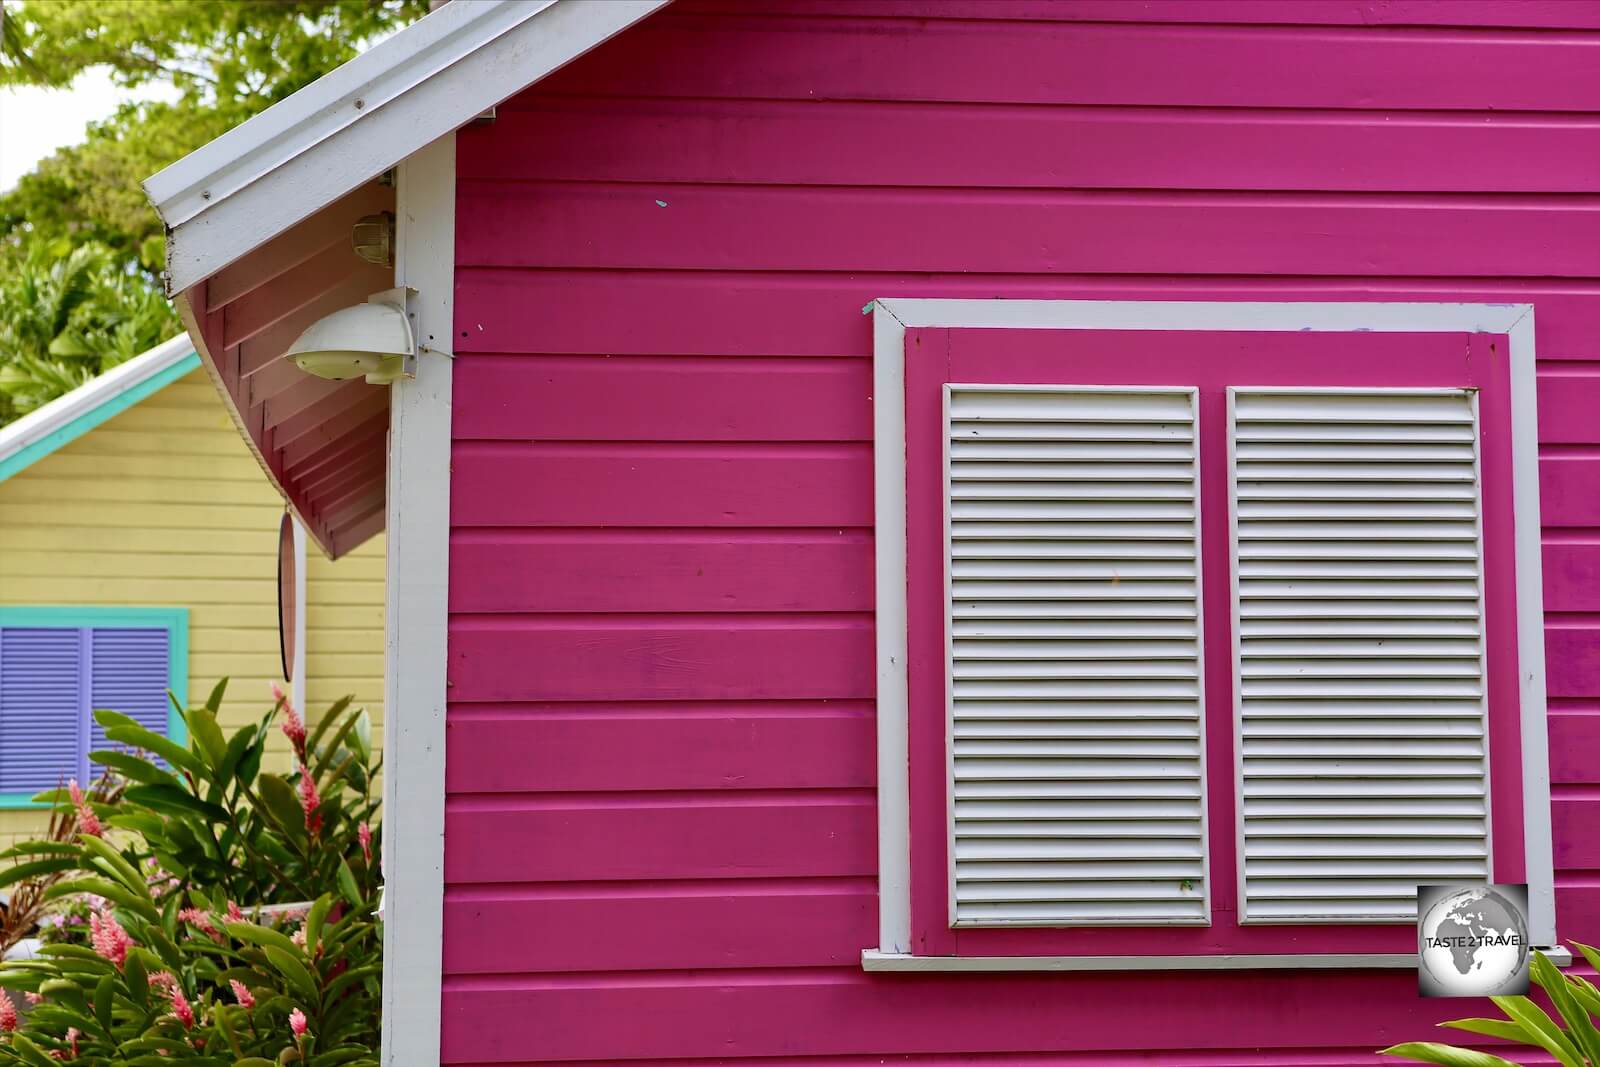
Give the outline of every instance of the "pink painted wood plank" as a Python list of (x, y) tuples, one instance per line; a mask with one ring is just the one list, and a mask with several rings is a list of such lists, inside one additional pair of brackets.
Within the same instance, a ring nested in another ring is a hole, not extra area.
[(1550, 768), (1552, 783), (1600, 783), (1600, 713), (1564, 713), (1550, 716)]
[[(1264, 3), (1257, 0), (1095, 0), (764, 0), (760, 10), (764, 13), (929, 19), (1005, 19), (1143, 23), (1148, 22), (1297, 25), (1509, 27), (1600, 29), (1600, 14), (1585, 0), (1547, 0), (1533, 5), (1524, 0), (1300, 0), (1287, 4)], [(741, 0), (678, 0), (673, 11), (701, 13), (749, 14), (752, 8)]]
[(565, 356), (475, 357), (459, 359), (454, 374), (452, 432), (456, 439), (659, 441), (867, 441), (871, 439), (871, 363), (857, 359), (732, 359)]
[[(1577, 876), (1564, 875), (1558, 871), (1556, 891), (1557, 931), (1593, 930), (1600, 926), (1600, 879), (1593, 871)], [(1585, 935), (1577, 934), (1579, 940)], [(1571, 936), (1563, 933), (1562, 937)], [(1563, 878), (1570, 879), (1564, 883)]]
[[(458, 266), (456, 304), (458, 351), (737, 355), (750, 354), (871, 356), (871, 320), (860, 312), (871, 299), (893, 296), (1038, 299), (1461, 301), (1537, 304), (1540, 358), (1600, 359), (1600, 282), (1366, 278), (1114, 277), (1012, 275), (972, 277), (947, 274), (797, 274), (713, 271), (644, 272), (481, 270)], [(564, 314), (551, 316), (543, 309), (560, 306)]]
[[(532, 110), (504, 112), (497, 120), (505, 129), (467, 128), (459, 136), (460, 167), (476, 179), (1041, 188), (1338, 190), (1434, 192), (1600, 192), (1592, 148), (1600, 123), (1588, 118), (1452, 113), (1164, 109), (1099, 107), (1079, 108), (790, 101), (644, 100), (619, 108), (614, 100), (531, 97)], [(830, 151), (816, 151), (818, 137), (826, 137)]]
[(1600, 276), (1600, 213), (1550, 201), (1374, 200), (1337, 194), (1297, 195), (945, 190), (788, 187), (495, 183), (473, 193), (478, 209), (457, 218), (458, 255), (467, 263), (507, 266), (683, 269), (1344, 275), (1348, 274), (1575, 277)]
[[(1600, 834), (1595, 833), (1595, 827), (1600, 824), (1600, 799), (1593, 796), (1565, 796), (1559, 788), (1554, 791), (1552, 803), (1552, 826), (1556, 869), (1600, 869)], [(1572, 936), (1583, 938), (1582, 934), (1574, 932)]]
[(1600, 367), (1593, 373), (1541, 373), (1538, 380), (1538, 413), (1540, 441), (1544, 443), (1600, 443)]
[[(450, 894), (444, 909), (444, 974), (460, 974), (846, 966), (858, 963), (862, 946), (876, 939), (877, 896), (875, 883), (865, 878), (823, 883), (774, 881), (769, 887), (735, 891), (699, 884), (679, 891), (658, 884), (613, 895), (593, 891), (508, 897)], [(522, 937), (506, 937), (507, 930), (518, 930)]]
[(784, 444), (780, 445), (537, 445), (458, 442), (454, 447), (450, 513), (456, 525), (531, 526), (862, 526), (872, 522), (870, 451), (867, 445)]
[[(1548, 692), (1551, 697), (1600, 697), (1600, 625), (1565, 625), (1546, 627), (1546, 664)], [(1597, 844), (1600, 844), (1600, 834), (1596, 834)]]
[[(1461, 1004), (1417, 997), (1415, 975), (1405, 971), (1324, 971), (1311, 975), (1140, 973), (923, 977), (867, 974), (854, 967), (825, 972), (638, 976), (632, 980), (590, 983), (555, 976), (447, 981), (444, 996), (444, 1043), (453, 1062), (514, 1062), (528, 1059), (656, 1059), (790, 1055), (985, 1054), (974, 1063), (998, 1062), (997, 1053), (1037, 1053), (1052, 1050), (1145, 1050), (1147, 1065), (1168, 1064), (1164, 1051), (1234, 1047), (1246, 1031), (1270, 1036), (1281, 1067), (1322, 1046), (1379, 1048), (1399, 1040), (1432, 1037), (1435, 1022), (1461, 1016)], [(1133, 1003), (1160, 1005), (1159, 1019), (1146, 1024), (1115, 1025)], [(522, 1040), (520, 1033), (538, 1033), (538, 1042)], [(516, 1028), (496, 1023), (516, 1018)]]
[(1103, 24), (886, 21), (867, 24), (846, 18), (801, 19), (667, 14), (613, 40), (544, 82), (534, 93), (840, 100), (919, 100), (1058, 104), (1381, 109), (1588, 110), (1600, 93), (1600, 71), (1592, 61), (1590, 39), (1582, 34), (1384, 32), (1355, 27), (1311, 33), (1266, 27)]
[(870, 793), (855, 794), (757, 794), (736, 801), (726, 798), (657, 804), (646, 798), (599, 806), (568, 797), (557, 807), (463, 807), (454, 801), (446, 806), (445, 878), (448, 885), (475, 883), (601, 881), (605, 880), (862, 876), (876, 872), (875, 817)]
[(756, 714), (735, 706), (697, 705), (690, 714), (672, 705), (653, 713), (620, 715), (577, 705), (558, 718), (514, 713), (466, 717), (459, 704), (448, 722), (447, 793), (544, 792), (630, 790), (865, 788), (875, 783), (874, 720), (869, 711), (828, 712), (828, 705), (801, 707), (790, 713), (764, 708)]
[(1540, 462), (1541, 522), (1548, 527), (1600, 526), (1600, 461), (1600, 457), (1582, 456), (1543, 457)]
[(453, 620), (450, 631), (448, 677), (452, 702), (479, 701), (856, 699), (874, 695), (873, 643), (870, 616), (795, 616), (760, 619), (704, 617), (625, 619), (607, 624), (597, 621), (553, 619), (546, 624)]
[(1545, 610), (1553, 612), (1600, 612), (1600, 531), (1596, 531), (1596, 540), (1592, 543), (1554, 543), (1543, 546), (1543, 581)]
[(597, 531), (540, 533), (479, 531), (457, 534), (452, 542), (450, 607), (453, 612), (868, 611), (873, 603), (873, 552), (869, 534), (859, 531), (776, 530), (715, 532), (687, 531)]

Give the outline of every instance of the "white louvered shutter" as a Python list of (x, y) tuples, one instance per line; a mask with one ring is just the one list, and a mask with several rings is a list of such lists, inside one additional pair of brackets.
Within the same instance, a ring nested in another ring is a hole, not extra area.
[(1475, 398), (1465, 391), (1316, 392), (1231, 389), (1242, 795), (1243, 918), (1255, 922), (1411, 920), (1417, 883), (1486, 880), (1489, 871), (1478, 465)]
[(946, 393), (949, 613), (953, 923), (958, 926), (1205, 923), (1208, 919), (1203, 802), (1196, 400), (1193, 390), (949, 385)]

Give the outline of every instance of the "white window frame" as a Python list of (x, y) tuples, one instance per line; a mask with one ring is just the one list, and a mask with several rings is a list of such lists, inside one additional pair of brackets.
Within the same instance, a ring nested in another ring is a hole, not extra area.
[(1084, 956), (916, 956), (911, 949), (910, 802), (908, 779), (908, 731), (905, 398), (905, 331), (909, 328), (1315, 332), (1486, 333), (1509, 337), (1514, 527), (1524, 830), (1531, 938), (1556, 964), (1570, 963), (1570, 954), (1556, 941), (1545, 674), (1533, 305), (1527, 304), (1336, 302), (1112, 301), (883, 298), (870, 304), (874, 331), (874, 429), (879, 901), (879, 946), (863, 950), (863, 968), (882, 971), (968, 971), (1415, 967), (1415, 953)]

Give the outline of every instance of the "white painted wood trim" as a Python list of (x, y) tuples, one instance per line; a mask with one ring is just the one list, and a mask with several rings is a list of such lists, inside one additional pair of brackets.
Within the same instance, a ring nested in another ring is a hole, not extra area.
[(1548, 735), (1538, 451), (1534, 316), (1533, 305), (1520, 305), (1523, 311), (1509, 327), (1513, 470), (1513, 496), (1521, 730), (1524, 812), (1524, 842), (1529, 890), (1529, 933), (1536, 944), (1554, 944), (1557, 938), (1553, 878), (1553, 844)]
[(874, 325), (875, 625), (877, 661), (877, 791), (879, 822), (879, 945), (886, 954), (910, 952), (910, 847), (909, 838), (907, 622), (906, 467), (904, 403), (904, 324), (882, 300), (872, 306)]
[[(941, 957), (886, 953), (870, 949), (862, 951), (863, 970), (882, 972), (1023, 972), (1285, 970), (1342, 969), (1416, 969), (1418, 957), (1412, 953), (1292, 954), (1148, 956), (1054, 956), (1008, 957), (998, 956)], [(1568, 967), (1572, 962), (1571, 952), (1561, 946), (1539, 948), (1556, 967)]]
[(439, 1062), (441, 1015), (445, 739), (451, 404), (453, 361), (448, 352), (453, 320), (455, 137), (450, 132), (400, 164), (398, 172), (396, 284), (416, 289), (410, 307), (422, 352), (416, 379), (399, 379), (391, 387), (387, 488), (384, 774), (385, 917), (382, 1064), (400, 1067)]
[(168, 228), (167, 287), (169, 295), (181, 292), (495, 105), (541, 79), (663, 6), (669, 0), (459, 0), (444, 6), (145, 181), (145, 191)]
[(881, 298), (864, 308), (874, 316), (874, 390), (875, 556), (880, 897), (880, 945), (875, 960), (906, 955), (910, 943), (909, 800), (907, 783), (906, 538), (904, 390), (904, 334), (907, 327), (1137, 330), (1451, 332), (1507, 333), (1510, 344), (1518, 630), (1521, 696), (1525, 837), (1530, 903), (1530, 934), (1537, 945), (1556, 945), (1547, 729), (1537, 448), (1534, 324), (1532, 304), (1333, 302), (1084, 301)]

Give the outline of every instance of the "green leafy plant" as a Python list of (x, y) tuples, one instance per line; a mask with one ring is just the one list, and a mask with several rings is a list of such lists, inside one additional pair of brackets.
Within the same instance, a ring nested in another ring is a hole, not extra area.
[[(1531, 979), (1548, 995), (1565, 1027), (1527, 996), (1498, 996), (1489, 998), (1505, 1015), (1504, 1019), (1472, 1018), (1443, 1022), (1441, 1026), (1503, 1039), (1540, 1049), (1565, 1067), (1600, 1067), (1600, 1031), (1594, 1021), (1600, 1014), (1600, 989), (1578, 974), (1564, 974), (1542, 954), (1535, 950), (1531, 968)], [(1492, 1054), (1434, 1042), (1409, 1042), (1383, 1049), (1381, 1054), (1450, 1067), (1519, 1067), (1515, 1062)], [(1600, 971), (1600, 950), (1572, 941), (1590, 965)]]
[[(183, 710), (190, 738), (180, 745), (113, 711), (95, 712), (116, 749), (91, 756), (127, 784), (110, 802), (71, 784), (38, 797), (72, 811), (76, 835), (22, 843), (1, 854), (0, 886), (48, 880), (39, 896), (56, 904), (57, 918), (36, 958), (0, 964), (0, 1064), (100, 1063), (336, 1067), (376, 1065), (381, 968), (373, 779), (379, 770), (366, 713), (340, 700), (309, 729), (280, 693), (272, 712), (227, 736), (216, 722), (226, 682), (200, 707)], [(275, 719), (292, 746), (294, 770), (286, 775), (262, 770)], [(24, 1018), (11, 998), (20, 994), (32, 1005)]]

